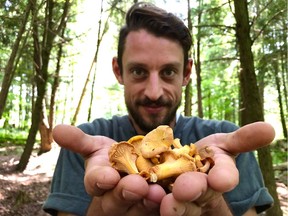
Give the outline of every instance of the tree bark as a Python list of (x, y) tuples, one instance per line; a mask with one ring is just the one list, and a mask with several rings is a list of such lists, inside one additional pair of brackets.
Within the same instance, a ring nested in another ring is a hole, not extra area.
[[(240, 80), (241, 97), (242, 101), (241, 116), (241, 126), (254, 122), (264, 120), (263, 108), (263, 104), (260, 96), (255, 72), (253, 56), (252, 51), (252, 41), (250, 35), (250, 29), (248, 11), (247, 4), (247, 0), (234, 1), (236, 25), (236, 35), (240, 56), (240, 65), (241, 67), (239, 76)], [(262, 172), (266, 186), (274, 199), (274, 205), (267, 213), (267, 215), (279, 216), (283, 214), (280, 208), (280, 204), (277, 193), (274, 173), (272, 159), (270, 151), (270, 146), (259, 149), (258, 154), (259, 164), (262, 170)]]
[(29, 132), (25, 147), (18, 164), (16, 168), (19, 171), (24, 171), (29, 161), (33, 148), (36, 138), (37, 132), (42, 121), (41, 117), (41, 113), (44, 108), (43, 106), (43, 102), (46, 92), (46, 87), (48, 79), (48, 66), (55, 36), (59, 33), (64, 26), (68, 13), (70, 6), (69, 0), (65, 0), (63, 7), (63, 12), (58, 27), (54, 22), (54, 12), (55, 2), (51, 0), (46, 1), (45, 16), (45, 21), (43, 34), (41, 43), (40, 43), (38, 27), (39, 27), (37, 13), (38, 9), (36, 4), (36, 0), (33, 0), (32, 3), (33, 4), (32, 11), (33, 16), (32, 17), (34, 49), (34, 62), (36, 74), (35, 79), (37, 87), (37, 93), (35, 105), (32, 112), (32, 123)]
[(196, 54), (197, 58), (195, 64), (196, 67), (195, 67), (197, 78), (197, 83), (196, 81), (197, 89), (198, 113), (198, 117), (203, 118), (204, 114), (203, 114), (202, 95), (202, 88), (201, 68), (201, 54), (200, 56), (201, 48), (201, 26), (202, 10), (201, 8), (202, 4), (202, 0), (199, 0), (199, 6), (198, 4), (199, 9), (198, 16), (198, 23), (197, 42), (197, 47)]
[(8, 61), (5, 67), (3, 80), (2, 83), (0, 95), (0, 118), (1, 120), (3, 114), (7, 98), (8, 97), (9, 89), (15, 73), (15, 66), (16, 68), (15, 60), (17, 56), (18, 51), (22, 37), (25, 31), (27, 21), (29, 17), (32, 5), (32, 1), (28, 1), (25, 11), (23, 15), (23, 21), (21, 24), (14, 44)]
[[(184, 115), (187, 116), (192, 116), (192, 80), (191, 77), (186, 87), (185, 88), (185, 98), (184, 111)], [(190, 0), (187, 0), (187, 12), (188, 28), (190, 32), (192, 37), (193, 37), (193, 29), (192, 31), (193, 25), (192, 27), (191, 13)], [(193, 45), (193, 38), (192, 40), (192, 47)]]
[(283, 134), (285, 139), (287, 139), (287, 129), (286, 124), (285, 115), (283, 107), (282, 98), (281, 87), (279, 75), (278, 65), (278, 61), (274, 60), (274, 62), (272, 62), (272, 69), (274, 73), (276, 87), (278, 94), (278, 99), (280, 114), (280, 118), (282, 126)]

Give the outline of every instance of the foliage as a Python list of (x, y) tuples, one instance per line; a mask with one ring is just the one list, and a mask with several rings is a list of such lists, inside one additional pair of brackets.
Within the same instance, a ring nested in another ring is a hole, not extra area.
[(10, 128), (8, 129), (0, 129), (0, 145), (8, 146), (6, 145), (8, 144), (15, 145), (19, 145), (23, 146), (24, 145), (27, 138), (28, 132), (26, 131), (21, 130), (14, 128)]
[(283, 140), (276, 140), (271, 146), (271, 152), (273, 160), (273, 164), (281, 164), (287, 162), (288, 157), (287, 154), (288, 147), (287, 146), (287, 141)]
[[(195, 52), (197, 40), (201, 40), (201, 52), (202, 98), (204, 118), (223, 119), (239, 124), (239, 60), (235, 34), (235, 22), (233, 16), (233, 10), (229, 2), (222, 0), (201, 0), (192, 2), (191, 15), (193, 27), (192, 32)], [(284, 117), (288, 117), (287, 97), (285, 88), (288, 78), (287, 73), (287, 2), (283, 0), (276, 1), (260, 0), (249, 2), (249, 9), (254, 58), (257, 77), (265, 105), (273, 103), (277, 108), (279, 101), (275, 100), (277, 93), (275, 75), (275, 67), (278, 68), (278, 76), (280, 80)], [(56, 95), (55, 123), (61, 122), (70, 123), (83, 85), (82, 78), (86, 76), (92, 57), (88, 56), (86, 62), (79, 64), (82, 53), (94, 52), (93, 42), (97, 41), (97, 36), (92, 28), (97, 28), (96, 19), (89, 18), (89, 22), (85, 19), (79, 24), (80, 16), (86, 11), (80, 6), (87, 1), (73, 1), (72, 11), (69, 16), (66, 30), (63, 37), (56, 36), (49, 62), (49, 73), (47, 89), (45, 99), (48, 111), (55, 70), (57, 65), (57, 48), (59, 44), (64, 44), (63, 55), (61, 61), (60, 79), (59, 90)], [(33, 59), (33, 45), (30, 19), (26, 29), (25, 35), (21, 43), (21, 48), (15, 74), (3, 115), (5, 120), (4, 129), (14, 126), (18, 129), (27, 131), (31, 124), (31, 115), (36, 97), (34, 64)], [(8, 58), (22, 18), (22, 13), (28, 1), (0, 0), (0, 70), (2, 70)], [(114, 40), (109, 41), (109, 47), (105, 46), (100, 47), (99, 55), (111, 59), (112, 53), (116, 53), (116, 43), (119, 29), (124, 21), (125, 12), (135, 0), (105, 0), (103, 21), (108, 20), (108, 32), (103, 39), (113, 34)], [(123, 99), (121, 86), (109, 83), (102, 89), (96, 89), (92, 110), (93, 117), (110, 117), (115, 114), (119, 115), (126, 112), (125, 104)], [(195, 75), (192, 75), (192, 115), (197, 115), (197, 97)], [(266, 116), (272, 115), (279, 125), (280, 108), (273, 109), (265, 107)], [(39, 35), (43, 32), (44, 12), (39, 1)], [(151, 1), (158, 5), (179, 4), (186, 4), (186, 1)], [(93, 1), (93, 12), (98, 13), (100, 1)], [(176, 12), (186, 23), (187, 19), (187, 11)], [(83, 46), (89, 35), (92, 36), (91, 44), (87, 49)], [(267, 99), (267, 89), (273, 89), (272, 99)], [(112, 74), (111, 66), (107, 65), (104, 69), (98, 69)], [(82, 116), (87, 116), (88, 107), (81, 107)], [(52, 21), (57, 22), (61, 14), (59, 9)], [(86, 96), (86, 105), (89, 97), (87, 93), (92, 89), (87, 89)], [(89, 28), (81, 28), (88, 23), (90, 23)], [(198, 21), (198, 14), (201, 14), (201, 22)], [(0, 72), (0, 81), (4, 77)], [(59, 6), (61, 1), (55, 1)], [(97, 65), (104, 64), (99, 61)], [(276, 62), (276, 67), (271, 65)]]

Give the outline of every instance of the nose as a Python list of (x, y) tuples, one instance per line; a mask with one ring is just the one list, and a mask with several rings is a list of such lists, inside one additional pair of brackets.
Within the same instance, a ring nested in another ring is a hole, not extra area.
[(147, 77), (146, 87), (144, 93), (144, 95), (150, 99), (151, 101), (155, 101), (159, 99), (163, 94), (163, 84), (161, 78), (157, 72), (153, 73), (150, 73), (148, 79)]

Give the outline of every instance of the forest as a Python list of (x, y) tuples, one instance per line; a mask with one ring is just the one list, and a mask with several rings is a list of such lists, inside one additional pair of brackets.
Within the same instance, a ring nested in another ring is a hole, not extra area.
[[(0, 82), (0, 143), (1, 173), (5, 162), (5, 156), (9, 155), (9, 149), (18, 149), (10, 154), (17, 154), (17, 159), (11, 172), (24, 173), (31, 159), (49, 153), (57, 144), (53, 142), (52, 131), (54, 126), (61, 123), (76, 125), (101, 117), (107, 118), (127, 113), (123, 97), (123, 89), (113, 76), (111, 65), (112, 57), (117, 55), (118, 32), (123, 24), (126, 11), (136, 0), (39, 0), (25, 0), (21, 1), (9, 0), (0, 0)], [(265, 184), (275, 201), (274, 206), (265, 214), (270, 215), (288, 215), (288, 202), (284, 206), (277, 193), (277, 184), (282, 183), (287, 189), (287, 148), (288, 106), (287, 23), (287, 0), (281, 0), (168, 0), (150, 0), (150, 2), (165, 9), (181, 18), (188, 27), (193, 38), (193, 46), (190, 54), (193, 61), (193, 70), (189, 84), (183, 90), (183, 99), (179, 112), (186, 116), (196, 116), (206, 119), (228, 120), (240, 126), (259, 121), (267, 121), (275, 128), (276, 136), (272, 144), (255, 152), (262, 172)]]

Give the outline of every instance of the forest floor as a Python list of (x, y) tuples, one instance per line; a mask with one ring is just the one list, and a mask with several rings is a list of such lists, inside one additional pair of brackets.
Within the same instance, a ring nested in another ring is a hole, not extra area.
[[(38, 216), (49, 216), (42, 210), (42, 206), (49, 192), (50, 185), (53, 172), (59, 152), (59, 148), (55, 144), (50, 152), (37, 156), (37, 149), (33, 152), (28, 165), (24, 172), (15, 172), (14, 170), (19, 161), (22, 151), (21, 147), (11, 146), (11, 144), (8, 146), (0, 147), (0, 215), (11, 216), (31, 216), (29, 215)], [(277, 180), (277, 190), (281, 204), (281, 207), (284, 215), (288, 216), (288, 194), (287, 181), (283, 182), (283, 177), (282, 180)], [(287, 169), (285, 175), (287, 178)]]

